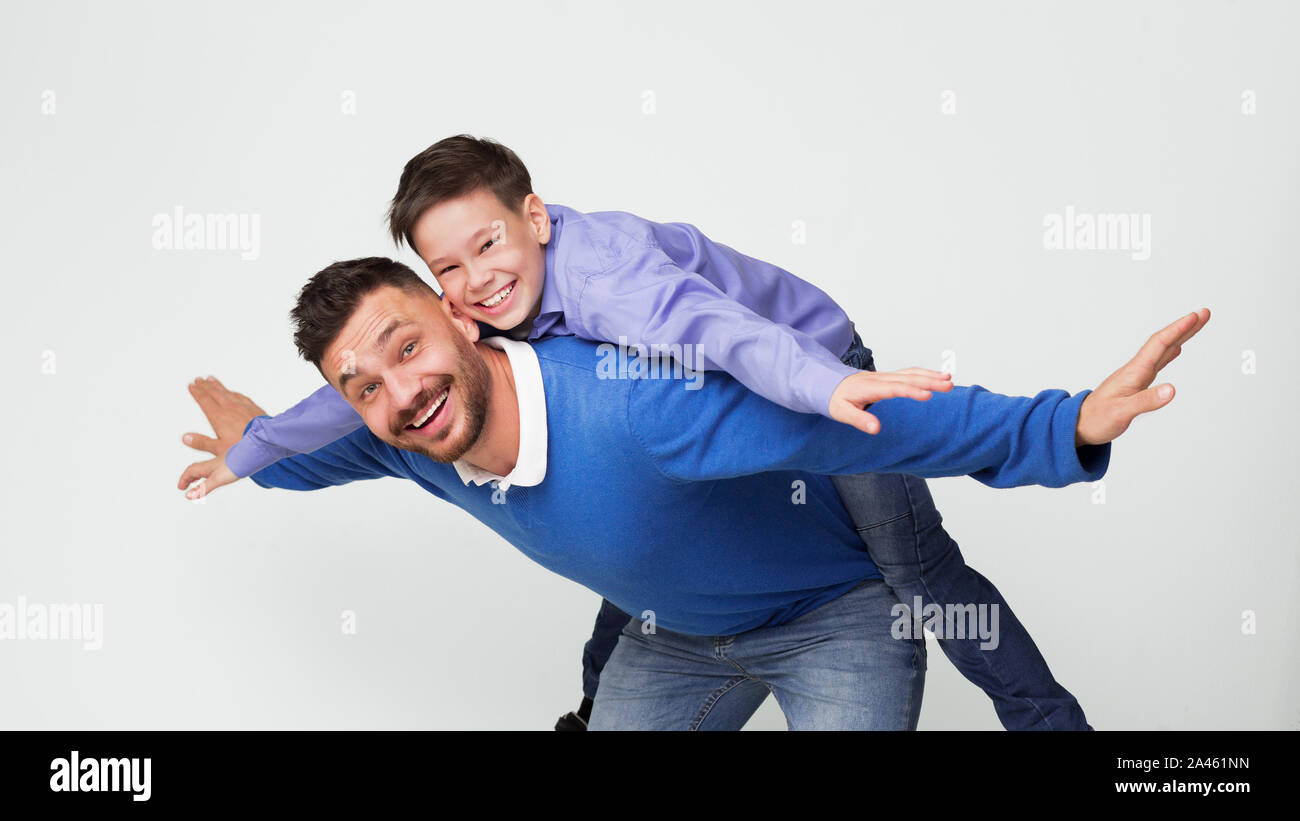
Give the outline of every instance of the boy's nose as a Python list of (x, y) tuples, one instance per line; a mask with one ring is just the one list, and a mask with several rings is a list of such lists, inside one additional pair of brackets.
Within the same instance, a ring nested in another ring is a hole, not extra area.
[[(486, 285), (491, 281), (492, 277), (491, 271), (485, 267), (479, 268), (469, 268), (467, 271), (467, 283), (472, 291), (476, 291)], [(477, 294), (478, 299), (485, 298), (491, 294)]]

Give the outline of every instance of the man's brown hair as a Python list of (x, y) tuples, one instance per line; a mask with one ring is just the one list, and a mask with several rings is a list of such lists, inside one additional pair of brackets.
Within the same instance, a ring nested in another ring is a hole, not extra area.
[(336, 262), (315, 274), (301, 290), (290, 316), (295, 328), (294, 341), (300, 355), (323, 372), (321, 364), (325, 351), (342, 330), (365, 296), (381, 287), (388, 286), (400, 288), (413, 295), (427, 294), (436, 298), (436, 292), (410, 268), (402, 263), (384, 257), (373, 257)]
[(431, 207), (482, 188), (488, 188), (505, 207), (513, 211), (521, 211), (523, 200), (533, 191), (528, 169), (511, 149), (493, 140), (461, 134), (440, 140), (407, 162), (400, 177), (398, 189), (389, 208), (388, 219), (391, 236), (399, 248), (403, 241), (415, 251), (412, 232), (421, 215)]

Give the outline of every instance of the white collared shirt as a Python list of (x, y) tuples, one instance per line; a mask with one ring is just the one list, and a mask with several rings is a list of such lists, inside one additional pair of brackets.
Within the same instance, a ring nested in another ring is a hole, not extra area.
[(508, 476), (502, 477), (460, 459), (452, 463), (463, 483), (467, 485), (472, 481), (478, 486), (494, 480), (500, 490), (506, 490), (513, 485), (529, 487), (542, 483), (546, 473), (548, 432), (544, 388), (538, 359), (530, 344), (500, 336), (482, 338), (482, 343), (505, 351), (512, 369), (518, 404), (519, 426), (519, 449), (515, 467)]

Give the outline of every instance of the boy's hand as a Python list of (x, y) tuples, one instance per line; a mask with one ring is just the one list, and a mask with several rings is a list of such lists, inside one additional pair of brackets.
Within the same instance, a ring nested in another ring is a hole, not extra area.
[(1100, 386), (1087, 396), (1080, 407), (1076, 428), (1075, 445), (1097, 445), (1109, 442), (1121, 435), (1138, 415), (1158, 409), (1168, 404), (1174, 396), (1174, 388), (1169, 382), (1154, 388), (1149, 387), (1161, 369), (1180, 354), (1182, 345), (1199, 331), (1210, 318), (1209, 309), (1204, 309), (1185, 316), (1152, 335), (1133, 359), (1102, 382)]
[(189, 385), (189, 390), (213, 428), (216, 438), (192, 432), (182, 435), (182, 441), (193, 448), (213, 454), (214, 458), (192, 464), (184, 471), (178, 483), (178, 489), (185, 490), (197, 480), (204, 480), (200, 485), (186, 491), (186, 499), (196, 499), (206, 495), (218, 487), (234, 482), (238, 479), (225, 464), (225, 453), (242, 438), (244, 429), (251, 419), (267, 413), (246, 396), (230, 391), (214, 377), (197, 379)]
[(890, 372), (860, 371), (843, 379), (832, 394), (829, 406), (829, 415), (832, 419), (855, 427), (871, 435), (880, 431), (880, 421), (864, 409), (874, 402), (893, 397), (906, 397), (924, 401), (928, 399), (933, 391), (947, 392), (952, 389), (951, 374), (914, 367)]

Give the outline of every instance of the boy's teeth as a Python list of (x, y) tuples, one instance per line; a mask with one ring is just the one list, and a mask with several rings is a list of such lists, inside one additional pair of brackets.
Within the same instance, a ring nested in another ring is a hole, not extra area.
[(502, 302), (513, 290), (514, 284), (512, 283), (492, 297), (479, 303), (485, 307), (494, 307)]

